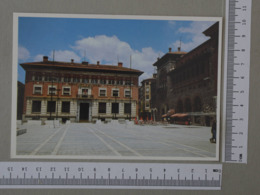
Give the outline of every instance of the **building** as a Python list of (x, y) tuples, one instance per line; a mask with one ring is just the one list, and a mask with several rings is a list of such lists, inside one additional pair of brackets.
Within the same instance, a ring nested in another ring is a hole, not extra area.
[(183, 57), (186, 53), (186, 52), (181, 51), (178, 47), (178, 51), (174, 52), (173, 53), (171, 48), (169, 48), (169, 52), (160, 58), (157, 58), (157, 61), (152, 65), (157, 67), (157, 72), (155, 88), (155, 93), (157, 94), (155, 98), (155, 107), (157, 111), (156, 112), (156, 120), (160, 120), (162, 115), (163, 115), (168, 112), (167, 111), (171, 109), (169, 103), (169, 96), (168, 98), (169, 91), (171, 87), (169, 86), (171, 82), (170, 78), (167, 74), (176, 67), (176, 64), (179, 59)]
[[(218, 77), (218, 28), (218, 23), (216, 23), (203, 32), (207, 36), (211, 38), (188, 53), (181, 53), (180, 49), (175, 55), (168, 53), (155, 63), (158, 69), (158, 81), (160, 84), (157, 88), (158, 93), (157, 100), (157, 106), (160, 115), (166, 114), (168, 110), (173, 109), (177, 113), (187, 113), (190, 117), (192, 124), (196, 124), (210, 126), (216, 118), (216, 105), (217, 99)], [(176, 55), (179, 53), (178, 58)]]
[(155, 97), (156, 97), (155, 93), (156, 75), (155, 73), (152, 78), (150, 78), (146, 79), (141, 82), (141, 86), (139, 88), (139, 118), (141, 118), (145, 120), (151, 120), (151, 119), (155, 120)]
[(46, 55), (41, 62), (36, 62), (22, 63), (21, 65), (26, 72), (23, 120), (43, 120), (58, 119), (64, 121), (69, 120), (73, 122), (88, 121), (95, 121), (99, 119), (103, 121), (108, 121), (114, 119), (128, 119), (135, 118), (138, 114), (138, 81), (139, 77), (143, 72), (133, 69), (123, 67), (123, 63), (118, 63), (118, 65), (102, 65), (98, 62), (95, 64), (89, 64), (88, 62), (76, 63), (72, 60), (68, 62), (49, 61)]

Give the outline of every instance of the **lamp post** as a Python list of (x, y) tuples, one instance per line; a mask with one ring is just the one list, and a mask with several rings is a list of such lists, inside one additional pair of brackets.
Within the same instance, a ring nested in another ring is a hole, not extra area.
[(157, 110), (157, 108), (152, 108), (151, 110), (153, 114), (153, 118), (155, 122), (156, 121), (155, 114)]
[(57, 92), (57, 103), (56, 116), (56, 120), (58, 120), (58, 110), (59, 96), (59, 91), (60, 93), (61, 89), (59, 89), (59, 81), (58, 84), (57, 88), (58, 87), (56, 90)]
[[(52, 87), (51, 85), (51, 90), (48, 92), (51, 93), (51, 104), (53, 100), (53, 77), (51, 77)], [(52, 109), (50, 106), (50, 121), (52, 117)]]

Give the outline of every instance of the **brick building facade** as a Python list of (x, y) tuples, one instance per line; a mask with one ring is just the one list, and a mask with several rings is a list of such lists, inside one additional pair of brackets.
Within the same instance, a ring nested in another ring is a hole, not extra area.
[(186, 54), (186, 52), (180, 51), (180, 48), (178, 48), (178, 51), (172, 52), (172, 48), (169, 48), (169, 52), (160, 58), (158, 58), (156, 62), (152, 65), (157, 67), (156, 85), (155, 89), (156, 93), (155, 101), (156, 115), (156, 120), (160, 120), (162, 115), (166, 113), (167, 113), (167, 111), (171, 109), (170, 105), (169, 104), (169, 99), (170, 97), (168, 96), (170, 89), (170, 85), (171, 81), (169, 76), (168, 75), (169, 72), (176, 67), (176, 64), (178, 60)]
[[(170, 52), (166, 54), (154, 64), (158, 68), (157, 90), (159, 95), (157, 97), (156, 106), (158, 109), (158, 115), (161, 116), (171, 109), (174, 109), (175, 113), (187, 113), (190, 117), (191, 123), (209, 126), (216, 117), (218, 78), (218, 28), (218, 23), (215, 23), (203, 32), (207, 36), (211, 38), (188, 53), (181, 53), (180, 50), (175, 54)], [(161, 79), (165, 82), (160, 82)], [(178, 58), (176, 55), (179, 53)]]
[(153, 78), (149, 78), (144, 80), (141, 82), (141, 86), (139, 88), (139, 118), (141, 118), (141, 117), (145, 120), (151, 120), (151, 119), (155, 120), (155, 99), (156, 95), (155, 93), (156, 73), (155, 75), (154, 73)]
[(138, 81), (139, 77), (143, 72), (134, 69), (126, 68), (119, 62), (117, 66), (111, 65), (102, 65), (98, 62), (95, 64), (89, 64), (88, 62), (76, 63), (72, 59), (70, 63), (63, 62), (49, 61), (45, 55), (42, 62), (33, 62), (20, 64), (26, 72), (23, 120), (31, 119), (46, 120), (55, 118), (64, 121), (69, 120), (73, 122), (102, 120), (125, 119), (135, 118), (138, 114)]

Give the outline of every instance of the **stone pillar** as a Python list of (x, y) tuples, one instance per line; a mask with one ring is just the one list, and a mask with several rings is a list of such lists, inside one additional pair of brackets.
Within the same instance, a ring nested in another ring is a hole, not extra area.
[(124, 103), (123, 102), (119, 102), (119, 116), (117, 117), (122, 117), (124, 114)]
[(107, 115), (111, 115), (112, 111), (111, 113), (112, 107), (112, 103), (111, 102), (107, 102), (106, 107), (106, 113)]

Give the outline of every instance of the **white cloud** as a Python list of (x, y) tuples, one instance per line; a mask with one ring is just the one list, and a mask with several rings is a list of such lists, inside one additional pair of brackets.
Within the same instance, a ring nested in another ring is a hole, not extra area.
[[(189, 51), (193, 49), (198, 46), (210, 38), (208, 37), (206, 37), (203, 33), (204, 29), (205, 30), (212, 25), (213, 25), (214, 22), (213, 21), (201, 22), (195, 21), (194, 23), (193, 21), (189, 27), (182, 27), (178, 29), (179, 34), (180, 33), (183, 33), (188, 36), (191, 37), (191, 41), (187, 42), (182, 42), (181, 45), (181, 49), (184, 51)], [(180, 42), (179, 41), (175, 41), (177, 42), (172, 43), (172, 45), (176, 51), (179, 46), (180, 46)]]
[(153, 73), (152, 75), (152, 73), (144, 72), (139, 78), (139, 82), (141, 83), (144, 79), (151, 78), (152, 78)]
[[(55, 61), (70, 62), (72, 58), (73, 59), (74, 59), (75, 62), (80, 62), (81, 60), (80, 56), (78, 56), (75, 52), (67, 50), (59, 50), (55, 51), (54, 55), (54, 59)], [(49, 52), (51, 53), (48, 55), (52, 57), (49, 57), (50, 60), (53, 60), (53, 52)]]
[(76, 41), (74, 46), (71, 47), (75, 50), (79, 52), (82, 58), (86, 57), (90, 63), (95, 63), (98, 61), (105, 64), (117, 64), (117, 61), (123, 62), (123, 67), (130, 67), (130, 57), (131, 55), (132, 68), (140, 70), (146, 72), (141, 77), (141, 79), (147, 78), (151, 76), (154, 70), (153, 64), (156, 60), (160, 52), (156, 51), (150, 47), (144, 48), (141, 51), (132, 49), (130, 45), (126, 42), (120, 40), (115, 36), (98, 35), (94, 37), (89, 37)]
[(153, 64), (157, 61), (158, 54), (159, 53), (155, 51), (150, 47), (148, 48), (143, 48), (142, 51), (134, 51), (132, 55), (132, 66), (133, 68), (141, 70), (145, 72), (145, 73), (140, 77), (144, 79), (150, 77), (151, 77), (154, 72), (154, 68)]
[(45, 55), (40, 54), (34, 57), (34, 59), (35, 62), (38, 62), (43, 60), (43, 56)]
[(25, 47), (19, 46), (18, 49), (18, 59), (21, 60), (28, 60), (26, 59), (30, 58), (30, 53)]
[(168, 21), (169, 26), (171, 27), (175, 27), (176, 23), (177, 22), (173, 20), (169, 20), (171, 21)]
[[(80, 56), (75, 53), (75, 52), (67, 50), (59, 50), (55, 51), (54, 55), (54, 59), (55, 61), (70, 62), (72, 58), (73, 60), (74, 58), (74, 62), (80, 62), (81, 60)], [(43, 56), (43, 54), (39, 54), (34, 57), (34, 61), (42, 61), (43, 59), (44, 54)], [(49, 57), (48, 55), (50, 61), (54, 60), (53, 59), (53, 51), (49, 53)]]
[(126, 53), (129, 57), (130, 55), (132, 50), (129, 44), (125, 42), (120, 41), (116, 36), (109, 37), (104, 35), (97, 35), (99, 36), (84, 38), (80, 40), (76, 41), (75, 46), (71, 47), (74, 49), (80, 52), (80, 54), (83, 58), (86, 54), (87, 59), (92, 63), (97, 63), (95, 62), (100, 61), (102, 63), (109, 63), (116, 64), (118, 57), (120, 61), (121, 60), (125, 58)]

